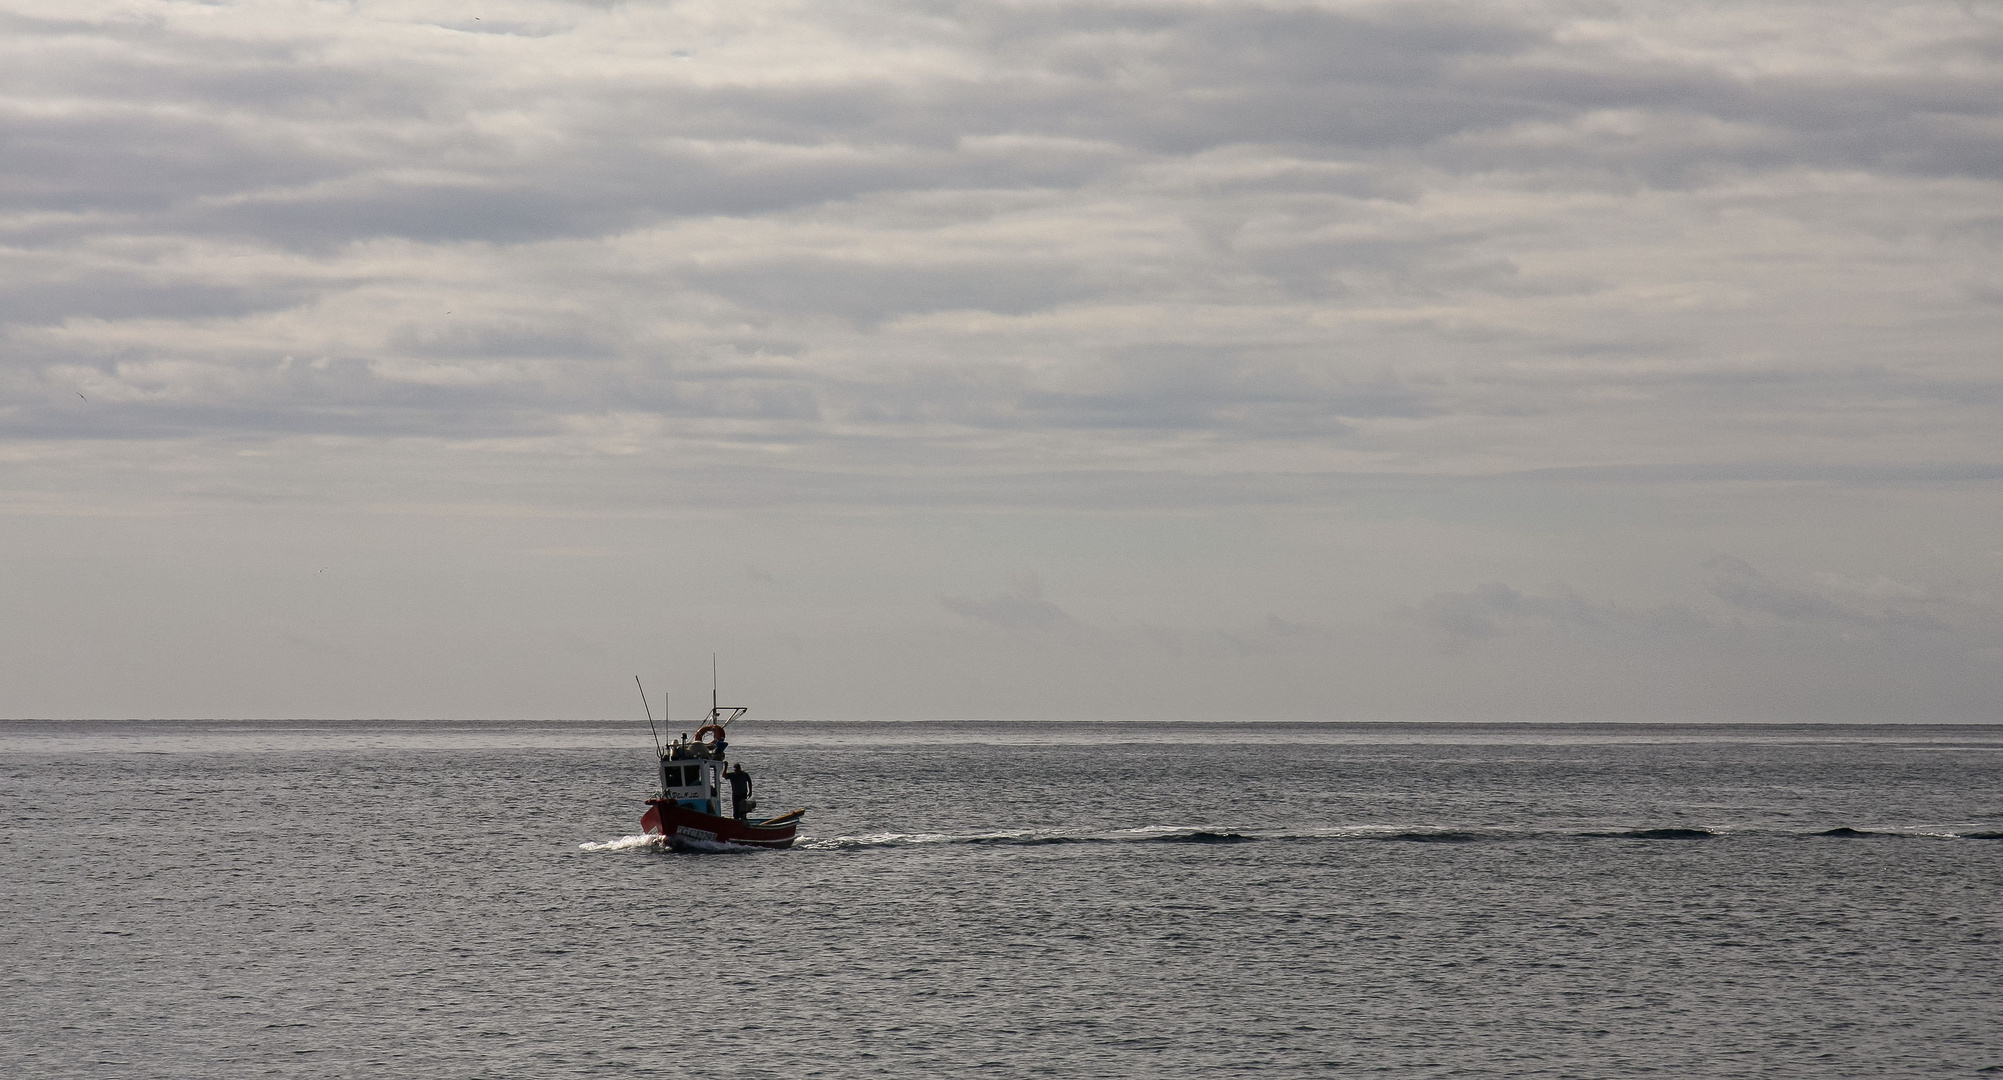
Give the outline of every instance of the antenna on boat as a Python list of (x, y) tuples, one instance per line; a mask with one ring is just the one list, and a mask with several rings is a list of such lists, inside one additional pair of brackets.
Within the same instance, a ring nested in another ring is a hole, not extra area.
[(720, 706), (717, 685), (717, 656), (714, 652), (712, 658), (712, 707), (704, 725), (725, 728), (744, 715), (747, 709), (742, 707), (733, 707), (727, 718)]
[[(661, 746), (659, 734), (656, 730), (651, 713), (650, 703), (644, 692), (644, 687), (639, 676), (635, 675), (636, 685), (642, 695), (643, 706), (646, 710), (650, 730), (657, 753), (658, 758), (661, 753)], [(666, 700), (664, 696), (664, 718), (665, 720)]]

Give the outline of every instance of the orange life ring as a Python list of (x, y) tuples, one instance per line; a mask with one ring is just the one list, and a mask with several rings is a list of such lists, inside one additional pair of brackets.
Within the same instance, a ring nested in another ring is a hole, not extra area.
[(705, 734), (711, 732), (716, 734), (710, 745), (724, 741), (726, 736), (724, 726), (711, 724), (701, 727), (695, 734), (696, 741), (702, 742)]

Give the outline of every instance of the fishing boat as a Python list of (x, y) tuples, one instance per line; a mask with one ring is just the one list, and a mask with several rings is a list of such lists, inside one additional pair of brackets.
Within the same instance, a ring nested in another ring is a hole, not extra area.
[[(745, 714), (746, 707), (719, 707), (713, 682), (711, 710), (692, 740), (685, 736), (665, 745), (656, 737), (660, 791), (649, 800), (641, 821), (644, 833), (661, 837), (667, 845), (677, 850), (715, 850), (732, 846), (790, 848), (805, 810), (797, 809), (773, 817), (751, 818), (756, 807), (751, 776), (741, 764), (728, 762), (727, 727)], [(724, 803), (726, 793), (729, 803), (727, 816)], [(652, 728), (651, 708), (648, 704), (649, 723)]]

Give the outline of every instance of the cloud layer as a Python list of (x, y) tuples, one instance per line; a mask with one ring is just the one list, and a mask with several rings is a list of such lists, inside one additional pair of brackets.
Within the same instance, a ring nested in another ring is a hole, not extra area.
[[(0, 503), (8, 515), (206, 513), (217, 507), (505, 516), (668, 512), (1150, 514), (1164, 536), (1198, 536), (1186, 514), (1308, 514), (1382, 553), (1381, 578), (1317, 600), (1426, 636), (1427, 663), (1477, 664), (1483, 649), (1566, 630), (1700, 650), (1730, 625), (1936, 643), (1962, 657), (1993, 647), (1984, 617), (1938, 598), (1982, 592), (1995, 575), (1962, 502), (2002, 479), (2003, 9), (1992, 3), (1231, 3), (1197, 0), (263, 3), (14, 1), (0, 12)], [(1292, 601), (1287, 551), (1229, 611), (1153, 611), (1057, 590), (1076, 547), (983, 551), (957, 538), (912, 558), (957, 568), (912, 589), (883, 641), (943, 619), (970, 633), (1046, 633), (1171, 655), (1285, 657), (1335, 649), (1343, 620)], [(1953, 540), (1954, 553), (1916, 566), (1917, 530), (1874, 549), (1772, 518), (1797, 498), (1797, 520), (1839, 521), (1861, 491)], [(1235, 573), (1227, 543), (1136, 596)], [(808, 580), (805, 549), (764, 555), (771, 582)], [(1637, 514), (1663, 527), (1639, 545), (1620, 521)], [(857, 572), (828, 568), (821, 604)], [(545, 540), (568, 551), (602, 546), (581, 534)]]
[(0, 217), (5, 433), (15, 439), (328, 435), (527, 439), (611, 451), (713, 442), (816, 451), (868, 472), (871, 439), (992, 463), (1060, 450), (1079, 465), (1112, 466), (1139, 447), (1214, 468), (1323, 467), (1476, 470), (1730, 457), (1794, 461), (1853, 457), (1856, 426), (1872, 425), (1872, 458), (1981, 460), (2002, 389), (1988, 355), (2000, 329), (2002, 28), (1985, 5), (1664, 6), (1090, 3), (582, 5), (520, 2), (500, 5), (15, 5), (7, 20)]

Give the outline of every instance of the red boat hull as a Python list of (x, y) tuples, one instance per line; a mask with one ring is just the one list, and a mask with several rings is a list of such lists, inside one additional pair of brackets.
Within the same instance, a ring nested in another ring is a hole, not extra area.
[(670, 846), (681, 848), (712, 846), (727, 844), (771, 848), (784, 848), (792, 846), (803, 811), (795, 811), (769, 819), (740, 819), (716, 816), (689, 809), (674, 802), (649, 798), (648, 808), (641, 818), (643, 829), (648, 835), (662, 835)]

